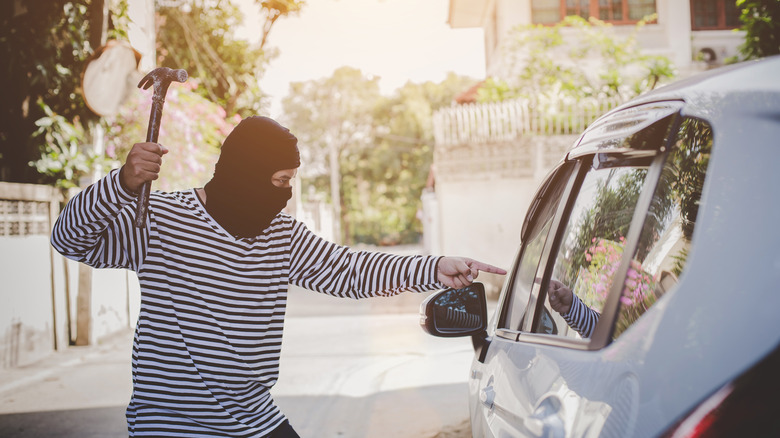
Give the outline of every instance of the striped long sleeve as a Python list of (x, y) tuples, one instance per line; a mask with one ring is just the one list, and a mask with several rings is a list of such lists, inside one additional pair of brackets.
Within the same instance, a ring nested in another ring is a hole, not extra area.
[(277, 380), (289, 283), (336, 296), (358, 298), (396, 294), (403, 291), (419, 291), (442, 287), (436, 281), (437, 257), (401, 256), (353, 250), (320, 239), (294, 218), (280, 213), (260, 236), (249, 239), (232, 237), (210, 216), (194, 190), (169, 193), (152, 192), (146, 229), (134, 229), (134, 202), (131, 195), (121, 188), (116, 170), (72, 199), (60, 216), (52, 234), (52, 245), (65, 256), (99, 267), (124, 267), (137, 271), (142, 296), (132, 351), (133, 393), (126, 412), (130, 436), (198, 437), (207, 436), (256, 437), (267, 435), (286, 419), (269, 394)]
[(146, 251), (148, 236), (148, 228), (138, 230), (133, 225), (135, 196), (124, 189), (119, 182), (119, 169), (112, 171), (105, 177), (78, 194), (69, 202), (55, 223), (51, 237), (51, 243), (56, 250), (65, 256), (97, 268), (129, 268), (137, 271)]
[(568, 313), (562, 315), (567, 324), (579, 333), (584, 338), (590, 338), (597, 323), (600, 316), (600, 313), (584, 304), (576, 294), (572, 294), (573, 296), (572, 305)]
[(436, 267), (439, 257), (409, 256), (400, 256), (377, 252), (357, 251), (325, 241), (307, 230), (303, 224), (297, 222), (293, 231), (292, 247), (291, 282), (305, 288), (337, 296), (357, 299), (372, 296), (390, 296), (406, 291), (421, 292), (443, 287), (436, 279)]

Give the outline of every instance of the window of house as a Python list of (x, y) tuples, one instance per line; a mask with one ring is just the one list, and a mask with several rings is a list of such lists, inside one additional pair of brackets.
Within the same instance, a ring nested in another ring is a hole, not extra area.
[(707, 123), (698, 119), (686, 118), (679, 127), (674, 147), (667, 158), (639, 239), (638, 247), (632, 259), (624, 285), (620, 311), (613, 337), (617, 337), (631, 325), (668, 290), (675, 286), (686, 265), (712, 145), (712, 129)]
[(594, 17), (606, 22), (617, 23), (631, 23), (636, 22), (656, 12), (656, 0), (532, 0), (532, 21), (537, 24), (554, 24), (563, 20), (564, 16), (579, 16), (585, 18)]
[(535, 24), (555, 24), (561, 20), (561, 0), (534, 0), (531, 5), (532, 9), (532, 19)]
[(734, 0), (691, 0), (692, 30), (707, 30), (730, 29), (740, 27), (740, 11)]

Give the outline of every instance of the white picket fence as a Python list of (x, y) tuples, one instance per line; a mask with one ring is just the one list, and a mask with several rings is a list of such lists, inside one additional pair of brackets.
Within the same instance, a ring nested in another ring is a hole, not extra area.
[(495, 103), (460, 105), (441, 109), (434, 114), (434, 135), (437, 146), (498, 142), (512, 140), (527, 134), (546, 135), (564, 135), (579, 134), (598, 117), (622, 103), (618, 98), (606, 98), (587, 100), (578, 102), (550, 101), (520, 99)]

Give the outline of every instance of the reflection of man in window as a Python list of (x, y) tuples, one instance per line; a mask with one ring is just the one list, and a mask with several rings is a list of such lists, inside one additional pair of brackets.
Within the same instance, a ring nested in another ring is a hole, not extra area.
[(551, 307), (563, 317), (567, 324), (579, 333), (584, 338), (590, 338), (600, 316), (600, 313), (584, 304), (571, 290), (562, 283), (556, 280), (551, 279), (548, 288), (548, 296)]
[[(690, 248), (712, 144), (712, 130), (705, 121), (689, 118), (683, 121), (678, 129), (675, 147), (667, 159), (660, 177), (650, 209), (643, 225), (635, 252), (630, 262), (626, 277), (623, 281), (620, 313), (612, 336), (617, 337), (632, 324), (668, 290), (675, 285), (683, 271)], [(586, 296), (584, 302), (580, 297), (583, 275), (578, 275), (570, 290), (564, 282), (568, 280), (555, 271), (548, 287), (548, 297), (551, 308), (561, 314), (565, 321), (584, 338), (591, 337), (601, 312), (593, 308)], [(590, 242), (595, 246), (583, 252), (583, 257), (590, 264), (595, 254), (594, 247), (611, 251), (621, 259), (624, 240), (612, 241), (607, 238), (594, 237)], [(607, 274), (603, 266), (597, 266), (594, 273)], [(586, 235), (607, 236), (601, 229), (591, 234), (581, 233)], [(621, 231), (621, 235), (627, 234), (627, 228)], [(575, 254), (581, 248), (573, 248)], [(611, 287), (611, 280), (606, 283)]]

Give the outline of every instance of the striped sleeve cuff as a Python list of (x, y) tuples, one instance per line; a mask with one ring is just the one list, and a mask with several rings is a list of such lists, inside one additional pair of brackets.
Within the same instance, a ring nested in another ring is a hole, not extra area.
[(572, 304), (570, 310), (565, 314), (561, 315), (570, 327), (577, 331), (583, 338), (588, 338), (591, 336), (600, 316), (598, 312), (583, 303), (576, 294), (572, 294)]
[(106, 193), (111, 199), (109, 200), (118, 204), (126, 204), (132, 202), (137, 198), (137, 194), (131, 191), (122, 183), (120, 178), (121, 168), (111, 170), (105, 180), (107, 190)]

